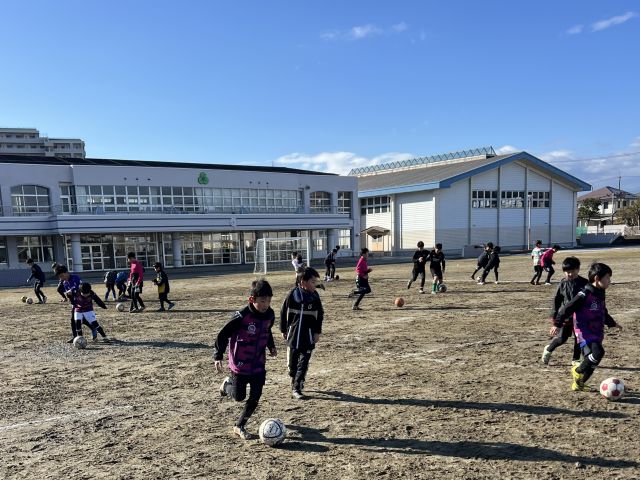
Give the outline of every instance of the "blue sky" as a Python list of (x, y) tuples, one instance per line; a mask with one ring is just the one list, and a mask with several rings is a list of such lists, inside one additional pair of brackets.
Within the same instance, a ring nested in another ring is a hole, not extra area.
[(5, 2), (0, 7), (2, 58), (0, 81), (0, 127), (37, 127), (43, 136), (83, 138), (90, 157), (281, 165), (344, 173), (355, 166), (489, 145), (500, 151), (525, 150), (597, 186), (616, 184), (620, 173), (623, 189), (640, 192), (640, 149), (640, 5), (637, 1), (489, 2), (467, 1), (306, 1), (288, 2), (240, 1), (46, 1)]

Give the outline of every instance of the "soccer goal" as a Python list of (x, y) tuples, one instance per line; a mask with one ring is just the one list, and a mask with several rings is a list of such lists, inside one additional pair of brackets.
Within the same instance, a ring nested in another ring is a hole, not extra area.
[(254, 274), (264, 274), (275, 271), (289, 270), (293, 270), (291, 262), (291, 253), (298, 252), (303, 258), (303, 263), (309, 266), (309, 261), (311, 257), (310, 244), (310, 239), (307, 237), (292, 237), (288, 238), (266, 238), (258, 239), (256, 244)]

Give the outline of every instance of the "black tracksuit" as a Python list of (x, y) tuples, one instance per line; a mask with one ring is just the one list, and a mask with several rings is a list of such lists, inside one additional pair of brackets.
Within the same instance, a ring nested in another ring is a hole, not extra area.
[(491, 251), (487, 265), (486, 265), (481, 278), (481, 282), (485, 282), (486, 278), (491, 270), (494, 270), (495, 280), (497, 283), (499, 279), (498, 269), (500, 262), (499, 252), (495, 250)]
[(302, 392), (312, 352), (315, 347), (314, 334), (321, 334), (324, 312), (318, 292), (309, 293), (301, 287), (294, 287), (284, 301), (281, 309), (280, 322), (280, 331), (287, 336), (288, 353), (287, 357), (289, 375), (292, 379), (292, 390)]
[(46, 280), (45, 275), (40, 266), (35, 263), (32, 263), (30, 269), (31, 267), (31, 274), (27, 281), (28, 284), (31, 280), (31, 279), (35, 279), (34, 286), (34, 292), (39, 302), (43, 303), (47, 299), (41, 289), (44, 285)]
[[(570, 280), (563, 278), (559, 284), (554, 297), (550, 316), (551, 322), (555, 321), (561, 308), (570, 303), (579, 292), (588, 285), (588, 280), (583, 277), (579, 276), (574, 279)], [(555, 336), (547, 347), (548, 352), (553, 352), (556, 348), (564, 344), (573, 333), (573, 319), (567, 319), (556, 336)], [(574, 339), (573, 360), (579, 360), (581, 353), (580, 347)]]
[(416, 280), (420, 274), (421, 280), (420, 285), (420, 289), (423, 290), (425, 282), (426, 269), (426, 265), (429, 260), (430, 256), (430, 252), (425, 249), (419, 249), (415, 251), (412, 259), (413, 263), (412, 275), (407, 285), (407, 288), (410, 288), (411, 284), (416, 281)]
[(489, 261), (491, 250), (487, 250), (485, 249), (482, 253), (482, 254), (478, 256), (477, 263), (477, 267), (471, 275), (471, 278), (474, 279), (477, 272), (485, 268)]

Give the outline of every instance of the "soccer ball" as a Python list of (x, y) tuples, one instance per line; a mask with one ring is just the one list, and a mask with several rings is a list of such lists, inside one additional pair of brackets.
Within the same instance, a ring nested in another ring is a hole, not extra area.
[(30, 297), (29, 296), (26, 300), (26, 303), (29, 304), (33, 304), (33, 299)]
[(438, 291), (441, 293), (445, 293), (447, 291), (447, 287), (444, 283), (440, 283), (438, 287)]
[(334, 280), (337, 280), (335, 281), (339, 280), (340, 276), (339, 278), (339, 275), (335, 275)]
[(77, 349), (85, 349), (87, 345), (87, 342), (84, 336), (76, 336), (73, 341), (73, 346)]
[(125, 305), (123, 303), (119, 303), (116, 305), (116, 309), (120, 312), (123, 312), (125, 309)]
[(608, 400), (612, 401), (616, 401), (620, 399), (624, 394), (625, 389), (624, 384), (620, 379), (613, 377), (605, 379), (601, 382), (600, 387), (600, 394)]
[(284, 441), (286, 434), (286, 428), (283, 422), (279, 419), (273, 418), (269, 418), (262, 423), (259, 428), (259, 436), (261, 441), (266, 445), (272, 447), (278, 446)]
[(395, 306), (399, 308), (400, 307), (404, 306), (405, 302), (405, 300), (401, 297), (397, 297), (394, 302)]
[(28, 297), (26, 296), (22, 296), (21, 299), (22, 302), (25, 303), (26, 303)]

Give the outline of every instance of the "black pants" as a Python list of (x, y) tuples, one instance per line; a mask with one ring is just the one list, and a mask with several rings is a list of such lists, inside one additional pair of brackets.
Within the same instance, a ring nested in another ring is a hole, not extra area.
[(358, 306), (359, 304), (367, 293), (371, 293), (371, 289), (369, 285), (368, 279), (359, 276), (356, 281), (356, 289), (353, 293), (358, 296), (353, 306)]
[(496, 266), (489, 269), (484, 270), (481, 278), (481, 282), (485, 282), (486, 279), (490, 271), (492, 270), (494, 271), (495, 281), (498, 282), (499, 280), (498, 266)]
[[(548, 352), (553, 352), (556, 348), (566, 343), (568, 339), (572, 336), (573, 332), (573, 323), (568, 323), (563, 326), (547, 347)], [(579, 360), (581, 353), (581, 349), (574, 337), (573, 359), (574, 361)]]
[(104, 339), (107, 335), (97, 321), (90, 324), (87, 320), (83, 318), (82, 320), (75, 320), (76, 326), (75, 325), (76, 331), (76, 335), (73, 336), (82, 335), (82, 323), (90, 328), (92, 332), (92, 336), (95, 338), (97, 336), (95, 332), (99, 333)]
[(421, 291), (424, 288), (425, 280), (426, 273), (424, 267), (423, 269), (419, 269), (413, 268), (412, 272), (412, 276), (408, 284), (409, 287), (411, 283), (412, 283), (416, 281), (419, 275), (421, 277), (420, 286)]
[(115, 284), (113, 283), (106, 283), (105, 285), (107, 289), (106, 293), (105, 294), (105, 300), (107, 300), (110, 292), (113, 292), (114, 301), (115, 299), (116, 301), (117, 297), (115, 289)]
[(160, 303), (160, 307), (161, 309), (165, 309), (164, 305), (165, 301), (168, 305), (168, 306), (174, 304), (168, 298), (168, 293), (163, 292), (158, 294)]
[(534, 274), (530, 282), (532, 284), (539, 284), (542, 275), (543, 269), (544, 268), (540, 265), (536, 265), (532, 268), (534, 268)]
[(44, 282), (40, 280), (35, 280), (34, 287), (34, 292), (39, 301), (42, 302), (46, 299), (46, 297), (42, 291), (41, 289), (44, 284)]
[(288, 373), (292, 380), (292, 390), (302, 392), (311, 357), (313, 350), (298, 350), (289, 347), (287, 350)]
[(266, 372), (253, 375), (246, 375), (230, 374), (231, 383), (226, 384), (226, 392), (228, 396), (239, 402), (244, 400), (247, 394), (246, 390), (247, 384), (250, 387), (249, 396), (239, 417), (235, 425), (241, 427), (245, 426), (248, 420), (256, 409), (260, 400), (265, 382), (266, 376)]
[(126, 284), (124, 283), (116, 283), (116, 287), (118, 290), (118, 298), (122, 298), (126, 293)]
[(476, 269), (474, 271), (471, 276), (472, 279), (474, 279), (476, 274), (481, 270), (484, 269), (485, 265), (477, 265)]
[(129, 294), (131, 298), (131, 302), (130, 311), (141, 308), (145, 308), (145, 305), (140, 295), (142, 291), (142, 286), (131, 285)]
[(585, 382), (590, 378), (598, 364), (600, 363), (604, 356), (605, 352), (601, 342), (593, 342), (582, 346), (583, 360), (580, 365), (576, 368), (576, 372), (585, 374), (583, 381)]
[(333, 279), (335, 275), (335, 263), (333, 262), (325, 262), (326, 271), (325, 272), (325, 277)]
[(554, 268), (553, 268), (552, 264), (548, 264), (544, 266), (544, 270), (548, 271), (547, 272), (546, 283), (551, 283), (551, 279), (555, 272)]

